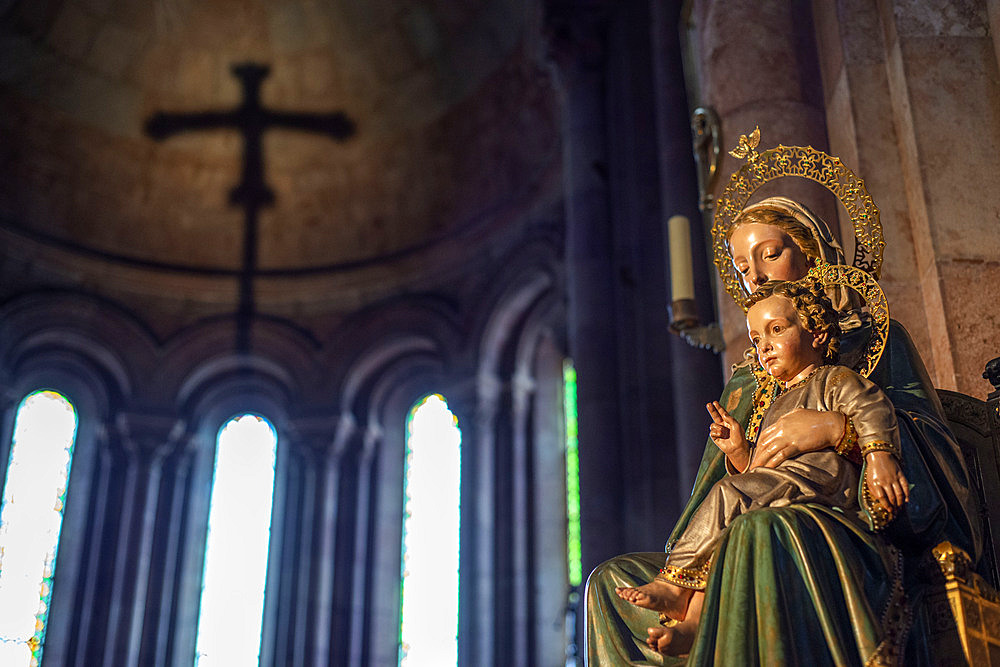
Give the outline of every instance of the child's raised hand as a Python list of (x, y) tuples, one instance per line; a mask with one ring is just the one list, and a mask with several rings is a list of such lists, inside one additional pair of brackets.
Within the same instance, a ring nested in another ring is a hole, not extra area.
[(718, 401), (705, 405), (714, 422), (710, 426), (709, 433), (712, 440), (726, 455), (737, 470), (745, 470), (749, 462), (749, 444), (746, 439), (741, 425), (724, 409)]
[(890, 453), (885, 451), (869, 452), (865, 457), (867, 465), (865, 482), (872, 497), (888, 511), (893, 513), (909, 500), (909, 486), (907, 480), (894, 456)]

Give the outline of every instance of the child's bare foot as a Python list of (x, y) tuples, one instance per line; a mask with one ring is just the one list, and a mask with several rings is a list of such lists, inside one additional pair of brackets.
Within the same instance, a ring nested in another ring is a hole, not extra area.
[(680, 587), (661, 580), (655, 580), (639, 587), (616, 587), (616, 593), (623, 599), (641, 607), (664, 613), (671, 618), (680, 621), (684, 620), (691, 597), (694, 590)]
[(654, 650), (662, 654), (673, 656), (681, 656), (689, 653), (692, 647), (697, 628), (696, 624), (689, 625), (682, 623), (676, 626), (670, 627), (657, 626), (648, 628), (648, 637), (646, 643)]
[(685, 619), (677, 624), (670, 627), (655, 626), (647, 629), (648, 637), (646, 643), (654, 650), (665, 655), (682, 656), (690, 653), (699, 624), (704, 597), (704, 592), (696, 591), (692, 597)]

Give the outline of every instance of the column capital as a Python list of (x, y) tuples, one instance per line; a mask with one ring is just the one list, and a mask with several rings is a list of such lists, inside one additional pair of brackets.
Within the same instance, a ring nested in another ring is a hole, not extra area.
[(125, 450), (140, 457), (155, 459), (163, 458), (176, 448), (187, 433), (187, 422), (175, 414), (134, 410), (122, 410), (115, 415), (114, 424), (116, 432)]
[(321, 460), (327, 456), (338, 455), (343, 451), (344, 445), (358, 430), (356, 419), (351, 413), (342, 412), (333, 414), (328, 413), (302, 414), (295, 416), (288, 421), (289, 435), (299, 450), (308, 456)]
[(287, 423), (290, 434), (298, 441), (318, 449), (325, 449), (332, 446), (339, 429), (343, 427), (345, 420), (344, 416), (339, 414), (316, 414), (312, 415), (300, 415), (290, 418)]

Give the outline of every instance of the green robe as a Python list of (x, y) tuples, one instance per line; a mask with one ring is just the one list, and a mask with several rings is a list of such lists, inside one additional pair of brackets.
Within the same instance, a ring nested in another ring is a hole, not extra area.
[[(700, 623), (692, 652), (686, 660), (661, 656), (646, 646), (646, 628), (657, 625), (657, 613), (636, 607), (616, 596), (615, 586), (638, 586), (652, 580), (665, 560), (664, 552), (621, 555), (598, 566), (588, 578), (585, 604), (587, 619), (586, 654), (588, 665), (748, 665), (753, 664), (854, 665), (899, 663), (905, 647), (906, 664), (930, 664), (925, 629), (918, 613), (924, 592), (915, 564), (930, 548), (946, 538), (978, 559), (981, 541), (978, 514), (962, 455), (943, 419), (940, 403), (905, 329), (891, 321), (888, 345), (870, 379), (882, 388), (894, 404), (899, 425), (904, 471), (912, 485), (909, 503), (887, 530), (876, 535), (832, 508), (809, 503), (756, 510), (736, 519), (721, 538), (708, 581)], [(682, 534), (691, 516), (715, 482), (726, 474), (723, 454), (709, 438), (690, 499), (670, 537), (669, 544)], [(745, 428), (751, 415), (755, 381), (748, 367), (738, 368), (719, 400)], [(863, 328), (841, 341), (846, 354), (868, 336)]]

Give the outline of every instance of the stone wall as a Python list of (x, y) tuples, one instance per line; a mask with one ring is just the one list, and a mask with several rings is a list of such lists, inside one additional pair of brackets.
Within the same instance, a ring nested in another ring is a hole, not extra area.
[[(1000, 144), (1000, 91), (995, 44), (987, 3), (972, 0), (938, 5), (897, 0), (871, 3), (846, 0), (834, 3), (814, 2), (818, 50), (822, 65), (830, 148), (862, 175), (881, 210), (887, 245), (882, 284), (889, 298), (892, 315), (909, 329), (936, 386), (985, 397), (990, 386), (981, 378), (985, 363), (1000, 353), (1000, 193), (995, 185)], [(841, 227), (849, 223), (841, 214)]]
[[(734, 148), (740, 135), (760, 126), (764, 148), (778, 144), (809, 145), (841, 157), (865, 182), (881, 212), (886, 244), (882, 280), (893, 316), (908, 329), (936, 386), (985, 397), (989, 387), (981, 377), (985, 363), (1000, 353), (1000, 191), (995, 185), (1000, 144), (1000, 81), (995, 27), (1000, 26), (998, 3), (973, 0), (932, 4), (903, 0), (849, 0), (802, 2), (778, 0), (770, 2), (692, 2), (689, 17), (702, 104), (714, 105), (721, 119), (724, 149)], [(850, 222), (842, 208), (795, 179), (786, 179), (768, 193), (800, 197), (837, 228), (849, 257), (853, 253)], [(726, 362), (736, 361), (746, 346), (742, 315), (723, 291), (718, 296), (727, 347)], [(725, 155), (716, 192), (722, 191), (738, 163)]]

